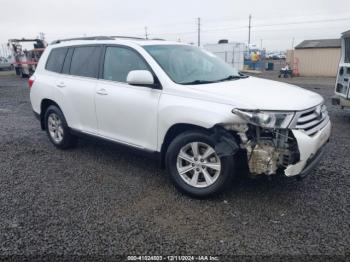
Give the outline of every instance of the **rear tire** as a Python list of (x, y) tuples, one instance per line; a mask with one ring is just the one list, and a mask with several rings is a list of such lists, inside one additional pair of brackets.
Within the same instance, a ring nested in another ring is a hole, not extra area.
[(47, 108), (44, 118), (45, 122), (45, 128), (48, 136), (50, 140), (54, 146), (60, 149), (67, 149), (72, 147), (77, 143), (77, 138), (71, 134), (70, 129), (67, 124), (66, 120), (61, 110), (56, 106), (52, 105)]
[(235, 161), (233, 156), (219, 157), (215, 151), (215, 142), (208, 132), (196, 131), (190, 131), (179, 135), (171, 143), (167, 151), (165, 161), (167, 170), (175, 186), (182, 192), (196, 198), (204, 198), (223, 192), (231, 183), (235, 175)]

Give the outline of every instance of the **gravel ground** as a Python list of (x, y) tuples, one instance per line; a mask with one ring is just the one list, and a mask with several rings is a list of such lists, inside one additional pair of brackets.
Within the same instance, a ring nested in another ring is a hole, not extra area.
[(350, 131), (350, 111), (342, 111), (329, 104), (333, 91), (334, 79), (322, 78), (299, 78), (289, 80), (323, 95), (328, 102), (333, 125), (333, 135), (325, 158), (312, 175), (300, 182), (294, 179), (276, 178), (271, 181), (242, 179), (235, 184), (229, 192), (208, 200), (194, 200), (178, 193), (167, 178), (166, 172), (158, 167), (157, 162), (106, 143), (81, 140), (76, 148), (68, 151), (59, 151), (52, 146), (32, 113), (26, 81), (13, 76), (1, 76), (0, 81), (0, 255), (19, 255), (30, 256), (51, 254), (68, 255), (161, 255), (294, 255), (325, 255), (332, 256), (349, 254)]

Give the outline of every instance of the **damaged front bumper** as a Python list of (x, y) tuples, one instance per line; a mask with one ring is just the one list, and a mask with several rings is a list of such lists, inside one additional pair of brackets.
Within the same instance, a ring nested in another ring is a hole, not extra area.
[(317, 133), (314, 136), (310, 136), (299, 130), (292, 130), (294, 136), (297, 142), (300, 155), (300, 161), (292, 165), (288, 165), (284, 171), (285, 175), (289, 177), (295, 176), (299, 175), (299, 176), (303, 177), (310, 173), (317, 164), (321, 159), (325, 148), (326, 143), (328, 142), (331, 134), (331, 123), (332, 122), (328, 121), (327, 125)]
[(313, 120), (313, 111), (307, 111), (301, 114), (299, 122), (296, 123), (295, 126), (289, 129), (266, 129), (252, 125), (236, 125), (231, 127), (240, 137), (241, 142), (240, 146), (246, 153), (249, 173), (253, 176), (265, 175), (269, 176), (277, 174), (282, 174), (288, 177), (303, 177), (310, 173), (320, 160), (323, 154), (325, 146), (329, 140), (331, 133), (331, 123), (326, 113), (322, 119)]

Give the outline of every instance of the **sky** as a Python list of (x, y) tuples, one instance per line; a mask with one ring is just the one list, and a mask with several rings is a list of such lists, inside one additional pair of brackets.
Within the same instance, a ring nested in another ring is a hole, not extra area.
[(86, 36), (103, 35), (123, 35), (145, 37), (145, 26), (150, 38), (160, 38), (197, 44), (197, 18), (201, 17), (201, 44), (214, 43), (221, 39), (227, 39), (234, 42), (248, 42), (248, 16), (252, 15), (251, 43), (269, 50), (284, 50), (289, 49), (306, 39), (316, 39), (339, 38), (342, 32), (350, 29), (350, 0), (295, 0), (291, 1), (251, 0), (148, 0), (141, 1), (129, 0), (40, 0), (33, 1), (21, 0), (14, 1), (0, 0), (0, 44), (6, 43), (9, 38), (30, 38), (37, 37), (41, 31), (45, 34), (46, 40), (50, 42), (56, 39)]

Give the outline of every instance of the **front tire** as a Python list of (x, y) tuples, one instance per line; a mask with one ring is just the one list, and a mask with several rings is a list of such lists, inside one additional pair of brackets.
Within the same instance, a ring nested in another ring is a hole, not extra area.
[(234, 157), (232, 156), (219, 157), (215, 149), (215, 142), (208, 132), (196, 131), (190, 131), (182, 134), (175, 138), (170, 144), (166, 154), (166, 167), (171, 178), (176, 187), (182, 192), (193, 197), (200, 198), (208, 197), (222, 192), (230, 185), (232, 180), (235, 175), (235, 170)]
[(45, 113), (44, 120), (45, 118), (45, 128), (48, 136), (50, 140), (54, 145), (56, 147), (60, 149), (67, 149), (73, 147), (76, 143), (76, 138), (71, 134), (65, 118), (61, 110), (56, 106), (52, 105), (48, 107)]

